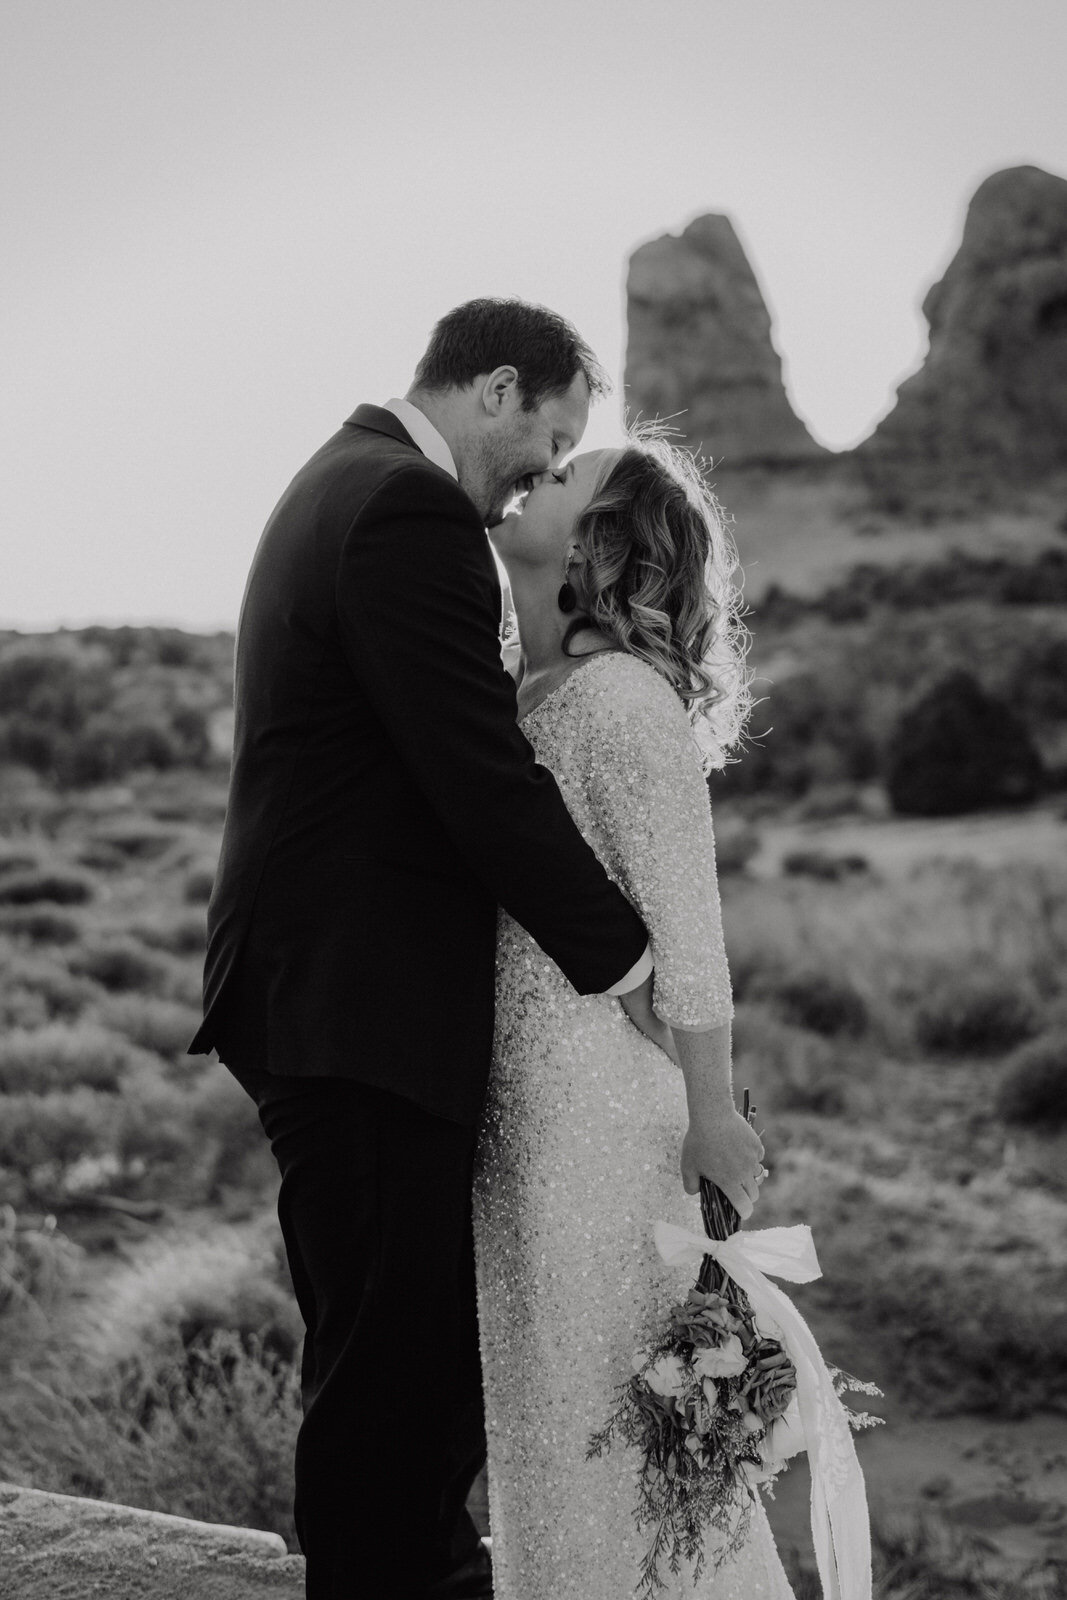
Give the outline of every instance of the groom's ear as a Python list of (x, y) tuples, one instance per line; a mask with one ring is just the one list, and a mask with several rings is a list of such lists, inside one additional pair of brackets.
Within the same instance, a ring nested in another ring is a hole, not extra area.
[(516, 408), (520, 402), (517, 370), (512, 366), (506, 365), (497, 368), (485, 379), (481, 391), (481, 399), (483, 406), (488, 414), (495, 417), (500, 416), (509, 410)]

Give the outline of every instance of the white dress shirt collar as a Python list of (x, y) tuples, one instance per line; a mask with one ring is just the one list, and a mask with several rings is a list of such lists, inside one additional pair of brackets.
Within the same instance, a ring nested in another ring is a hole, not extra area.
[(458, 483), (458, 472), (450, 449), (444, 438), (428, 419), (414, 404), (407, 400), (394, 398), (386, 402), (384, 407), (395, 415), (405, 428), (418, 448), (426, 457), (444, 470)]

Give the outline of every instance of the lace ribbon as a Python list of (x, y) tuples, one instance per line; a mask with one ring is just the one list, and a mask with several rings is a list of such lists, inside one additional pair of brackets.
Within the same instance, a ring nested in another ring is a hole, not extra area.
[(747, 1295), (757, 1318), (775, 1323), (797, 1372), (797, 1399), (811, 1473), (811, 1529), (824, 1600), (872, 1600), (870, 1530), (864, 1482), (846, 1414), (811, 1330), (787, 1296), (765, 1276), (765, 1272), (791, 1282), (808, 1282), (822, 1276), (809, 1227), (802, 1225), (736, 1233), (722, 1241), (661, 1221), (654, 1228), (656, 1246), (667, 1265), (696, 1267), (709, 1254)]

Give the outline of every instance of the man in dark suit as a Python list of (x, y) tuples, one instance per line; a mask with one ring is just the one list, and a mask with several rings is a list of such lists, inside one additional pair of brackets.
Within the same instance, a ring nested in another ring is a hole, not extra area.
[(500, 587), (484, 531), (514, 494), (578, 443), (603, 374), (573, 328), (549, 311), (514, 301), (473, 301), (439, 322), (407, 400), (360, 408), (295, 477), (269, 521), (252, 564), (237, 633), (235, 746), (228, 812), (209, 918), (204, 1021), (191, 1050), (216, 1051), (254, 1098), (281, 1171), (279, 1213), (295, 1289), (307, 1328), (302, 1375), (304, 1411), (296, 1458), (296, 1514), (310, 1600), (411, 1600), (491, 1594), (487, 1562), (464, 1503), (484, 1455), (470, 1213), (471, 1161), (491, 1056), (496, 906), (519, 919), (580, 992), (617, 992), (635, 1021), (650, 1005), (651, 961), (641, 920), (604, 873), (516, 724), (514, 688), (499, 659)]

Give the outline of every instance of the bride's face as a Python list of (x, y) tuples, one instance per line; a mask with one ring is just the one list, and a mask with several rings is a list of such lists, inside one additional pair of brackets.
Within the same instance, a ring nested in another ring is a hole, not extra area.
[(525, 500), (521, 513), (513, 513), (489, 531), (490, 541), (509, 573), (520, 567), (532, 574), (542, 571), (562, 582), (575, 525), (620, 454), (618, 450), (602, 449), (571, 457), (567, 464), (540, 475)]

